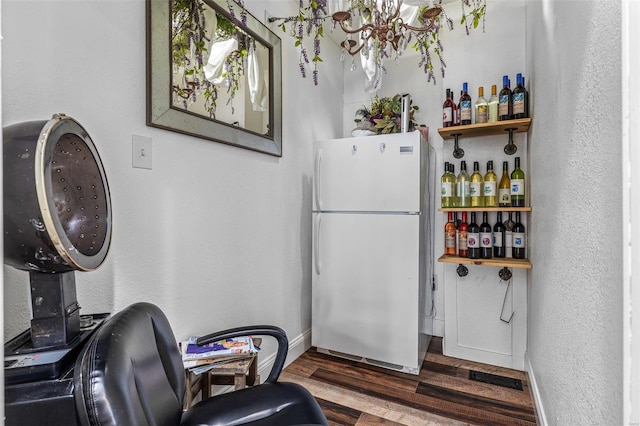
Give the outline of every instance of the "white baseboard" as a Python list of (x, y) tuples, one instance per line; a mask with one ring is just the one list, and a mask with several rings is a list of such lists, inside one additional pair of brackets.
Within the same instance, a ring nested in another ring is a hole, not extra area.
[(525, 370), (528, 373), (529, 383), (535, 407), (538, 423), (538, 425), (543, 426), (547, 426), (548, 424), (542, 403), (541, 396), (537, 384), (534, 372), (528, 354), (525, 353), (524, 361), (525, 363)]
[(297, 336), (289, 341), (289, 350), (285, 366), (289, 364), (302, 355), (306, 351), (311, 347), (311, 329), (308, 329), (301, 334)]
[(444, 320), (442, 319), (437, 319), (437, 318), (433, 320), (433, 334), (434, 336), (443, 337), (445, 328), (444, 327)]

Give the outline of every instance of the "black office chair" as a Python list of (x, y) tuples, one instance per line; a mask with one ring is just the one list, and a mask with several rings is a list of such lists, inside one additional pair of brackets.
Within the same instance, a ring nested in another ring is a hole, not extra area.
[(327, 425), (327, 421), (314, 397), (301, 385), (277, 382), (288, 351), (288, 342), (285, 332), (279, 328), (268, 326), (242, 327), (205, 336), (199, 339), (198, 344), (204, 344), (227, 338), (251, 335), (268, 335), (277, 338), (278, 350), (274, 365), (264, 384), (205, 399), (183, 413), (182, 409), (186, 379), (179, 349), (167, 318), (159, 308), (149, 303), (137, 303), (126, 308), (112, 317), (97, 331), (76, 361), (74, 384), (74, 393), (80, 424), (87, 425), (141, 426), (146, 425), (256, 425), (293, 425), (304, 424)]

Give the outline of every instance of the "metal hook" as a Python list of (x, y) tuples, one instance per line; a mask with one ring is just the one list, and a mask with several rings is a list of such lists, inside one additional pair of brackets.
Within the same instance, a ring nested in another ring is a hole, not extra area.
[(515, 128), (509, 128), (504, 130), (509, 132), (509, 137), (507, 145), (505, 145), (504, 150), (504, 151), (507, 155), (511, 155), (515, 154), (517, 150), (517, 146), (514, 144), (513, 137), (513, 131), (517, 129)]
[(456, 270), (457, 273), (459, 277), (464, 277), (468, 275), (468, 268), (465, 266), (461, 264), (459, 264)]
[[(507, 301), (507, 297), (512, 283), (511, 278), (512, 274), (510, 270), (505, 266), (499, 273), (500, 278), (505, 281), (507, 281), (507, 288), (506, 288), (502, 306), (500, 314), (500, 320), (505, 323), (509, 324), (511, 322), (515, 312), (514, 313), (513, 309), (508, 319), (504, 319), (504, 312)], [(507, 279), (504, 278), (508, 275), (509, 278)]]
[(509, 281), (512, 277), (512, 273), (507, 267), (503, 267), (499, 272), (498, 274), (501, 280), (505, 281)]
[(459, 159), (463, 157), (465, 153), (463, 149), (459, 147), (459, 136), (462, 134), (453, 134), (454, 140), (454, 149), (453, 154), (454, 158)]

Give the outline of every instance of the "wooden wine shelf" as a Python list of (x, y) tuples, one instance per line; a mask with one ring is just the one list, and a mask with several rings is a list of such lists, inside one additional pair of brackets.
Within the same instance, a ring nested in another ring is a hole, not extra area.
[(438, 262), (460, 264), (468, 264), (482, 266), (490, 266), (501, 267), (518, 268), (531, 269), (533, 264), (527, 259), (500, 258), (482, 259), (470, 259), (468, 258), (450, 255), (442, 255), (438, 260)]
[(493, 212), (531, 212), (533, 208), (529, 207), (457, 207), (455, 208), (438, 208), (439, 212)]
[(518, 119), (494, 122), (490, 123), (485, 123), (438, 128), (438, 131), (444, 140), (454, 139), (454, 135), (459, 135), (459, 137), (475, 137), (506, 134), (509, 129), (513, 129), (514, 133), (528, 132), (531, 122), (531, 118), (525, 118), (523, 119)]

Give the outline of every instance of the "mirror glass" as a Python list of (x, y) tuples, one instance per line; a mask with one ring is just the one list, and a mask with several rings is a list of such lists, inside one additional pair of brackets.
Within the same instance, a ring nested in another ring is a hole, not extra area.
[(147, 124), (266, 153), (281, 157), (281, 54), (280, 39), (265, 26), (235, 3), (224, 0), (152, 0), (147, 3), (148, 71), (148, 93)]

